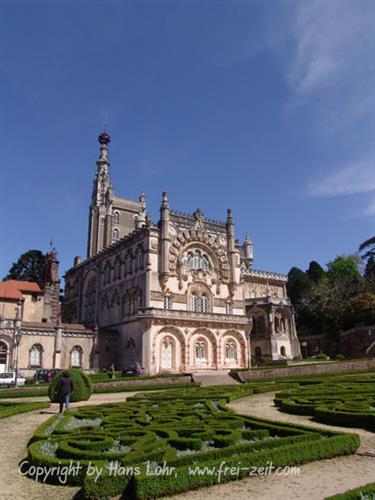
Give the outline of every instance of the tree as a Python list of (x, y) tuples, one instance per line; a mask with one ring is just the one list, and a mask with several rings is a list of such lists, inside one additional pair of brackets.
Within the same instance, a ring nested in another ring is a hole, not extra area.
[(326, 273), (322, 267), (321, 268), (320, 264), (315, 261), (311, 261), (309, 265), (309, 267), (306, 273), (312, 282), (317, 283), (324, 277)]
[(373, 292), (375, 292), (375, 258), (372, 254), (367, 261), (365, 268), (364, 274), (364, 278), (368, 289)]
[(361, 274), (359, 270), (359, 260), (357, 256), (353, 255), (348, 256), (342, 255), (344, 256), (339, 256), (334, 260), (328, 263), (327, 268), (328, 268), (327, 275), (330, 282), (336, 285), (352, 285), (360, 283), (362, 279)]
[(374, 236), (366, 240), (359, 245), (359, 252), (363, 252), (364, 250), (368, 250), (364, 253), (363, 258), (365, 259), (375, 255), (375, 236)]
[(295, 307), (302, 301), (305, 294), (310, 287), (310, 283), (309, 278), (306, 273), (296, 267), (292, 267), (288, 274), (287, 292), (290, 299)]
[(371, 325), (375, 324), (375, 294), (367, 292), (363, 292), (351, 298), (347, 303), (344, 310), (345, 318), (345, 328), (351, 328), (355, 326)]
[(4, 280), (28, 281), (41, 283), (44, 279), (45, 267), (45, 262), (43, 254), (40, 250), (29, 250), (21, 255), (17, 261), (18, 262), (13, 263), (7, 275)]

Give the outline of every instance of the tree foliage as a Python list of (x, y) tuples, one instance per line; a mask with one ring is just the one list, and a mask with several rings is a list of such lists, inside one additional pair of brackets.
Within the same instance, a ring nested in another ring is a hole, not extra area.
[(311, 262), (306, 272), (296, 268), (292, 268), (289, 274), (288, 292), (296, 312), (297, 329), (300, 335), (307, 335), (324, 333), (334, 340), (337, 333), (347, 328), (358, 325), (375, 323), (375, 316), (371, 311), (371, 306), (375, 308), (372, 302), (373, 292), (375, 292), (375, 265), (374, 258), (369, 262), (363, 278), (360, 271), (360, 260), (356, 254), (347, 256), (339, 256), (327, 264), (326, 272), (315, 260)]
[(40, 283), (44, 280), (45, 267), (45, 263), (43, 253), (39, 250), (29, 250), (21, 255), (17, 261), (13, 263), (9, 271), (4, 280), (10, 280), (25, 281), (36, 282)]

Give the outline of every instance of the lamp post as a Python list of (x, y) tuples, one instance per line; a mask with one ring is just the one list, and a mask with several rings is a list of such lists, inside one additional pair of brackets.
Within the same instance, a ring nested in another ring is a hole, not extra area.
[(18, 382), (18, 364), (19, 346), (22, 336), (22, 332), (21, 328), (22, 322), (21, 316), (22, 317), (21, 311), (22, 307), (22, 300), (19, 300), (17, 307), (16, 319), (15, 320), (15, 325), (14, 342), (16, 351), (15, 364), (15, 385), (17, 388)]

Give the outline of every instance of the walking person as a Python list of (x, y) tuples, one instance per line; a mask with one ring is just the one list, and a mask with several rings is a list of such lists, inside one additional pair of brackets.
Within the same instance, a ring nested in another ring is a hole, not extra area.
[(66, 370), (65, 370), (59, 382), (59, 393), (60, 407), (59, 412), (62, 413), (64, 404), (65, 404), (65, 409), (68, 410), (69, 408), (70, 396), (73, 391), (73, 382), (69, 375), (68, 371)]

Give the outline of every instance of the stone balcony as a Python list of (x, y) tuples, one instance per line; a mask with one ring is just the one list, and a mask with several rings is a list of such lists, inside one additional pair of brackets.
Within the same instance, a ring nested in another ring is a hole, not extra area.
[(187, 311), (181, 310), (150, 308), (139, 308), (137, 314), (137, 319), (150, 319), (159, 322), (163, 322), (180, 324), (183, 323), (187, 325), (197, 326), (204, 325), (208, 327), (222, 327), (231, 328), (229, 327), (244, 329), (249, 328), (250, 325), (249, 320), (246, 316), (240, 315), (234, 315), (214, 313), (208, 313)]

